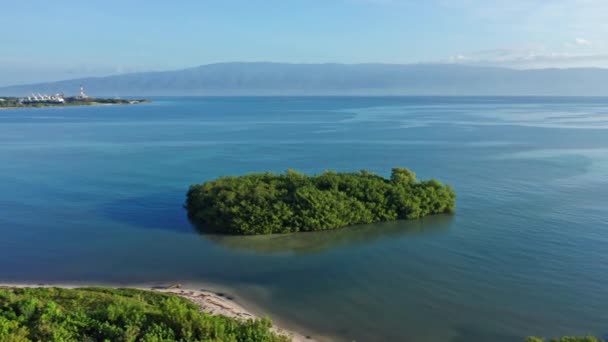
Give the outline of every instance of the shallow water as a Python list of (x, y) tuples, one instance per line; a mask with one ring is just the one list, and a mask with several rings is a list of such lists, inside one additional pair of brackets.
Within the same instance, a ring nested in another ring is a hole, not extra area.
[[(403, 98), (161, 98), (143, 105), (6, 110), (0, 113), (0, 282), (98, 282), (123, 284), (173, 282), (207, 284), (236, 292), (239, 298), (304, 333), (347, 341), (520, 341), (524, 335), (608, 334), (608, 115), (608, 98)], [(246, 238), (198, 235), (188, 222), (182, 206), (187, 186), (223, 175), (292, 168), (313, 174), (328, 169), (343, 171), (366, 169), (388, 176), (394, 166), (408, 166), (422, 178), (437, 178), (453, 185), (459, 196), (456, 214), (415, 221), (361, 226), (331, 232)]]

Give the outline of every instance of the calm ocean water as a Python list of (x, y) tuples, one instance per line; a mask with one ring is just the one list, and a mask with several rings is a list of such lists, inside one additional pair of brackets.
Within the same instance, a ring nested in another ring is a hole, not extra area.
[[(0, 110), (0, 282), (72, 282), (126, 284), (179, 282), (223, 289), (281, 322), (308, 334), (338, 341), (521, 341), (525, 335), (608, 334), (608, 98), (337, 98), (162, 98), (145, 105), (13, 110)], [(292, 168), (313, 174), (328, 169), (343, 171), (367, 169), (387, 176), (394, 166), (410, 167), (423, 179), (434, 177), (453, 185), (459, 196), (456, 214), (422, 220), (355, 227), (331, 232), (251, 238), (198, 235), (189, 224), (182, 206), (188, 185), (225, 175)]]

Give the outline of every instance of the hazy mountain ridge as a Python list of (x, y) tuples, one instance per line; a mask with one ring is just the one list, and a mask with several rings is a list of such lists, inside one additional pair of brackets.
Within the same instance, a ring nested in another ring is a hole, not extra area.
[(97, 96), (160, 95), (567, 95), (608, 96), (608, 69), (588, 68), (518, 70), (503, 68), (470, 66), (450, 64), (295, 64), (261, 62), (257, 63), (220, 63), (173, 71), (147, 72), (90, 78), (85, 78), (38, 84), (19, 85), (0, 88), (0, 94), (7, 95), (25, 96), (32, 92), (74, 94), (82, 83), (91, 95)]

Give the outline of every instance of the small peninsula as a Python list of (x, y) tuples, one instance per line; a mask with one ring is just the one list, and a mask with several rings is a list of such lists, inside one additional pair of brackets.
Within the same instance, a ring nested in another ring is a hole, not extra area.
[(428, 215), (448, 213), (454, 213), (456, 195), (452, 188), (436, 180), (418, 181), (414, 173), (407, 168), (393, 168), (390, 180), (364, 170), (356, 173), (342, 173), (327, 171), (319, 175), (309, 176), (289, 169), (285, 174), (259, 173), (235, 177), (222, 177), (202, 184), (192, 185), (188, 191), (185, 205), (191, 222), (202, 229), (226, 234), (243, 235), (274, 234), (296, 232), (329, 230), (359, 224), (408, 219), (418, 219)]
[(133, 100), (114, 98), (102, 98), (92, 97), (86, 94), (83, 86), (81, 86), (78, 95), (65, 97), (63, 93), (58, 93), (53, 95), (41, 94), (40, 93), (36, 94), (33, 93), (29, 96), (21, 98), (15, 97), (4, 97), (0, 96), (0, 109), (5, 108), (29, 108), (52, 107), (80, 106), (130, 104), (136, 104), (150, 102), (149, 100), (141, 99), (131, 99)]
[(14, 97), (0, 97), (0, 109), (5, 108), (9, 109), (18, 108), (31, 108), (54, 107), (82, 106), (105, 105), (117, 105), (136, 104), (150, 102), (149, 100), (141, 99), (133, 100), (110, 98), (94, 98), (90, 97), (85, 99), (67, 98), (63, 102), (59, 102), (51, 100), (46, 101), (42, 100), (34, 102), (22, 101), (22, 99)]
[[(0, 285), (0, 341), (24, 342), (37, 341), (129, 341), (156, 342), (213, 341), (290, 342), (316, 342), (315, 338), (278, 327), (266, 317), (261, 318), (249, 312), (223, 294), (203, 290), (181, 289), (180, 283), (167, 287), (141, 288), (121, 288), (60, 286), (40, 284), (36, 285)], [(547, 339), (531, 336), (521, 340), (527, 342), (606, 342), (606, 340), (591, 336), (570, 336)]]

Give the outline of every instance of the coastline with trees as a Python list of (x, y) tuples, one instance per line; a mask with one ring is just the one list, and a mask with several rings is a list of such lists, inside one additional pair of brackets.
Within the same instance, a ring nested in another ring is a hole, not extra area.
[(65, 342), (96, 341), (134, 341), (151, 342), (204, 341), (315, 342), (314, 338), (278, 327), (267, 318), (258, 316), (245, 309), (223, 293), (217, 293), (204, 290), (184, 289), (178, 284), (167, 287), (139, 288), (87, 287), (43, 285), (18, 285), (2, 284), (0, 288), (0, 341), (22, 342), (37, 341), (61, 341)]
[[(260, 318), (234, 302), (232, 298), (224, 294), (200, 290), (182, 289), (180, 284), (163, 288), (123, 288), (38, 285), (0, 285), (0, 341), (20, 342), (41, 341), (61, 341), (66, 342), (101, 341), (182, 342), (190, 341), (246, 342), (316, 342), (315, 338), (277, 327), (267, 318)], [(533, 337), (521, 338), (526, 342), (605, 342), (605, 340), (594, 336), (566, 336), (548, 339)]]

